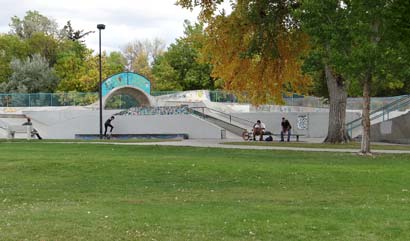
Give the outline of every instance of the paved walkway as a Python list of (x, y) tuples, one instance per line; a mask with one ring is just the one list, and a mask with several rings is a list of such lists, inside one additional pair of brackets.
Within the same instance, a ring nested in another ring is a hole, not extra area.
[[(262, 146), (248, 145), (250, 146), (242, 145), (238, 145), (222, 144), (222, 142), (231, 142), (236, 140), (203, 139), (189, 139), (187, 140), (177, 141), (155, 142), (128, 143), (114, 142), (84, 142), (87, 143), (110, 144), (121, 145), (149, 145), (172, 146), (179, 146), (198, 147), (221, 148), (238, 149), (261, 150), (285, 150), (296, 151), (319, 152), (331, 152), (354, 153), (359, 153), (359, 149), (344, 149), (322, 148), (312, 148), (280, 146)], [(373, 148), (372, 153), (379, 153), (402, 154), (410, 154), (410, 150), (374, 150)], [(312, 140), (308, 143), (319, 143), (319, 141), (314, 141)]]

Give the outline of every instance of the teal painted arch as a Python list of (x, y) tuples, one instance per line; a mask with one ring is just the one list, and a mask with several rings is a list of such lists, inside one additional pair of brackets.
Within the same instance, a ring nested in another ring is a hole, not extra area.
[(102, 98), (103, 102), (103, 107), (105, 110), (107, 103), (107, 102), (110, 98), (115, 96), (118, 95), (127, 95), (131, 97), (137, 102), (137, 106), (133, 106), (136, 107), (148, 107), (153, 106), (153, 102), (151, 97), (150, 95), (145, 93), (146, 92), (142, 90), (137, 87), (131, 86), (119, 86), (121, 87), (117, 87), (110, 91), (107, 95)]
[(121, 73), (115, 74), (109, 77), (102, 82), (102, 95), (103, 97), (107, 95), (110, 91), (119, 87), (128, 86), (132, 86), (142, 90), (143, 91), (148, 95), (150, 95), (151, 91), (151, 83), (149, 79), (144, 76), (137, 73), (131, 72), (123, 72)]

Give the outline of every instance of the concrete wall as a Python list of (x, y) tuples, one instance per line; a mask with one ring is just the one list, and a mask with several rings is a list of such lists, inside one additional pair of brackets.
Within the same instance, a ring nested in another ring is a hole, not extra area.
[[(215, 138), (219, 139), (221, 136), (221, 128), (218, 127), (192, 115), (150, 115), (144, 116), (130, 115), (128, 116), (117, 116), (112, 123), (114, 126), (113, 134), (168, 134), (185, 133), (189, 135), (189, 138), (201, 138), (208, 139)], [(47, 139), (70, 139), (74, 138), (75, 134), (95, 134), (99, 133), (99, 111), (82, 111), (68, 110), (66, 111), (25, 111), (25, 113), (31, 117), (35, 128), (39, 130), (40, 134)], [(113, 114), (119, 111), (111, 111), (105, 110), (104, 115), (103, 122)]]
[[(8, 126), (22, 126), (22, 124), (26, 122), (26, 119), (24, 118), (0, 118), (0, 138), (7, 138), (8, 136)], [(15, 133), (15, 138), (27, 138), (27, 134), (25, 133)]]
[(384, 142), (399, 143), (406, 144), (410, 144), (410, 113), (379, 123), (371, 126), (371, 141)]
[[(257, 112), (251, 113), (230, 113), (234, 116), (255, 122), (260, 119), (266, 125), (266, 129), (274, 133), (280, 133), (281, 129), (281, 122), (282, 116), (289, 120), (292, 126), (292, 132), (294, 133), (303, 134), (310, 138), (322, 138), (326, 137), (327, 133), (328, 121), (329, 112), (289, 112), (285, 113), (265, 112)], [(302, 129), (298, 128), (297, 119), (301, 116), (307, 116), (307, 129)], [(359, 117), (360, 117), (360, 113), (347, 113), (346, 122), (350, 121)]]
[[(99, 113), (98, 109), (79, 107), (49, 107), (47, 108), (25, 108), (14, 112), (24, 114), (31, 117), (35, 128), (47, 139), (69, 139), (74, 138), (75, 134), (99, 134)], [(221, 139), (221, 128), (213, 124), (191, 115), (165, 115), (145, 116), (132, 115), (128, 116), (117, 116), (113, 123), (115, 127), (113, 134), (172, 134), (185, 133), (191, 138)], [(328, 112), (242, 112), (240, 113), (231, 113), (231, 115), (251, 121), (253, 123), (259, 119), (266, 124), (267, 129), (275, 133), (280, 133), (281, 129), (280, 121), (282, 117), (286, 117), (291, 122), (293, 132), (306, 135), (306, 137), (319, 138), (323, 138), (327, 135), (328, 119)], [(306, 116), (307, 121), (305, 130), (298, 127), (297, 121), (300, 116)], [(113, 114), (118, 112), (118, 110), (104, 110), (103, 122)], [(351, 113), (347, 112), (347, 121), (360, 117), (360, 113)], [(240, 138), (231, 133), (227, 132), (227, 138)], [(251, 128), (251, 126), (245, 128)]]

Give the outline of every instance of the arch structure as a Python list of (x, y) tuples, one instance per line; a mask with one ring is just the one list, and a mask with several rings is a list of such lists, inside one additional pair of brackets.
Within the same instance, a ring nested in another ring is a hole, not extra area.
[(112, 97), (116, 95), (120, 95), (123, 94), (128, 95), (135, 99), (139, 105), (140, 106), (146, 106), (146, 107), (154, 105), (154, 101), (153, 101), (151, 96), (145, 93), (146, 92), (137, 87), (131, 86), (121, 86), (111, 90), (110, 92), (103, 97), (103, 108), (107, 107), (106, 106), (107, 101)]
[(102, 88), (103, 106), (104, 109), (107, 101), (113, 96), (122, 94), (131, 96), (133, 98), (138, 102), (140, 106), (153, 106), (153, 100), (150, 94), (151, 88), (151, 83), (146, 77), (136, 73), (130, 72), (123, 72), (111, 76), (102, 82)]

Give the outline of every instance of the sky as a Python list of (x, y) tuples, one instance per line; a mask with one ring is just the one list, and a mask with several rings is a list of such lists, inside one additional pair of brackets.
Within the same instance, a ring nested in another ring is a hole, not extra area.
[(167, 45), (173, 43), (175, 39), (183, 35), (183, 25), (185, 18), (195, 23), (199, 10), (194, 10), (193, 12), (175, 5), (175, 0), (68, 0), (0, 0), (0, 33), (7, 33), (10, 29), (8, 25), (11, 21), (11, 17), (16, 16), (23, 19), (27, 11), (32, 10), (38, 11), (43, 15), (56, 21), (61, 29), (70, 19), (72, 25), (75, 30), (96, 31), (85, 38), (85, 42), (88, 47), (98, 51), (98, 31), (96, 27), (97, 24), (106, 24), (106, 29), (102, 31), (102, 50), (107, 52), (116, 51), (120, 51), (124, 45), (135, 40), (141, 40), (159, 38), (165, 41)]

